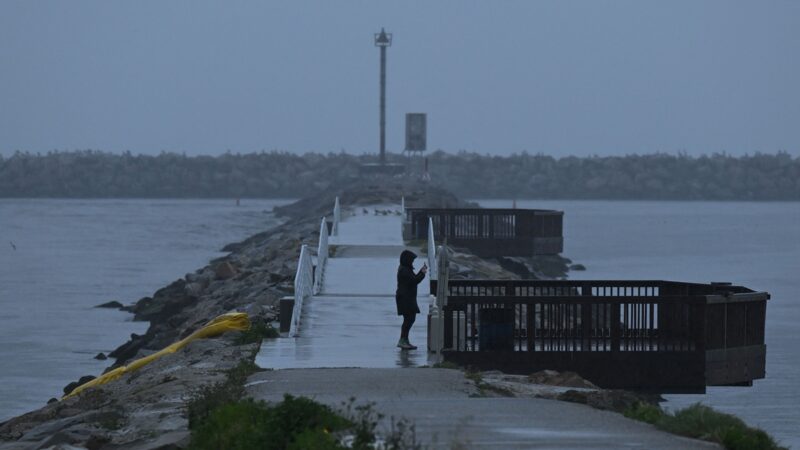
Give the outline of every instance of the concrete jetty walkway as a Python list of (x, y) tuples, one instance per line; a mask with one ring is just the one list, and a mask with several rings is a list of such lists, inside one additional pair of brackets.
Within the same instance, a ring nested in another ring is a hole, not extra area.
[[(399, 255), (405, 247), (402, 238), (400, 205), (373, 205), (356, 208), (353, 215), (345, 214), (339, 226), (338, 236), (330, 236), (331, 253), (325, 269), (321, 293), (305, 301), (298, 337), (264, 341), (255, 362), (261, 367), (273, 369), (335, 367), (364, 367), (375, 368), (412, 367), (428, 364), (425, 315), (418, 316), (418, 322), (412, 329), (410, 340), (421, 348), (402, 352), (397, 347), (402, 319), (397, 316), (394, 295)], [(420, 307), (424, 310), (428, 304), (427, 281), (420, 284)]]
[(572, 403), (535, 398), (481, 397), (473, 381), (468, 380), (460, 370), (427, 368), (385, 369), (340, 369), (277, 370), (257, 373), (248, 380), (247, 391), (254, 398), (270, 401), (281, 401), (284, 393), (308, 397), (337, 408), (354, 396), (357, 404), (372, 403), (375, 410), (385, 415), (378, 429), (385, 431), (391, 428), (391, 419), (404, 418), (414, 424), (417, 438), (428, 449), (631, 449), (664, 450), (670, 449), (695, 450), (720, 449), (716, 444), (680, 437), (660, 431), (649, 425), (628, 419), (619, 414)]
[(404, 418), (415, 424), (417, 438), (426, 448), (579, 449), (712, 449), (718, 446), (665, 433), (612, 412), (595, 410), (587, 406), (537, 398), (487, 398), (460, 370), (421, 368), (430, 364), (426, 347), (427, 281), (421, 284), (419, 301), (422, 312), (409, 337), (420, 349), (406, 352), (396, 348), (401, 320), (396, 314), (394, 294), (399, 256), (403, 248), (400, 214), (375, 215), (375, 211), (399, 211), (398, 205), (358, 207), (353, 215), (346, 215), (339, 226), (339, 235), (330, 238), (331, 256), (328, 260), (321, 292), (307, 300), (303, 309), (299, 336), (264, 340), (255, 363), (268, 370), (251, 375), (246, 386), (248, 395), (259, 400), (280, 401), (284, 394), (309, 397), (333, 407), (340, 407), (352, 397), (358, 404), (371, 403), (384, 417), (379, 427), (384, 431), (391, 427), (390, 419)]

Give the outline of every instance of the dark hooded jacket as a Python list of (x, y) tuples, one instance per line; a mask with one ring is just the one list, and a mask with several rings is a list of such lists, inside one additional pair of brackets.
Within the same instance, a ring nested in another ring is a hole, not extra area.
[(397, 314), (402, 315), (415, 314), (420, 312), (417, 302), (417, 286), (424, 278), (426, 274), (421, 271), (415, 274), (413, 268), (413, 262), (417, 255), (408, 250), (404, 250), (400, 256), (400, 263), (397, 273), (397, 285), (396, 296)]

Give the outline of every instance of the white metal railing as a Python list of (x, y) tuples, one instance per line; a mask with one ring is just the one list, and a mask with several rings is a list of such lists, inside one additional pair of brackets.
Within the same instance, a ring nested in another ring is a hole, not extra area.
[(440, 353), (443, 346), (443, 322), (440, 310), (437, 304), (437, 297), (434, 295), (430, 295), (429, 315), (430, 319), (428, 323), (428, 350), (432, 353)]
[(436, 296), (431, 295), (431, 303), (429, 307), (430, 321), (428, 331), (429, 335), (428, 339), (430, 352), (440, 354), (444, 346), (444, 317), (443, 308), (447, 302), (447, 283), (448, 279), (447, 252), (443, 245), (437, 248), (439, 256), (436, 268), (441, 275), (437, 283), (437, 289)]
[[(429, 307), (429, 311), (430, 319), (428, 331), (429, 335), (428, 340), (429, 351), (433, 353), (440, 354), (443, 347), (444, 323), (442, 305), (439, 301), (447, 291), (442, 291), (441, 286), (437, 284), (437, 290), (436, 295), (431, 295), (431, 303)], [(429, 268), (428, 275), (430, 281), (438, 280), (439, 262), (436, 257), (436, 250), (435, 239), (432, 221), (429, 217), (427, 250), (428, 264)], [(446, 260), (446, 255), (439, 259)]]
[(324, 272), (329, 253), (328, 234), (326, 219), (323, 216), (321, 223), (319, 234), (319, 239), (317, 255), (317, 261), (313, 290), (313, 294), (319, 294), (322, 287)]
[(429, 280), (438, 280), (438, 267), (436, 255), (436, 249), (433, 224), (431, 218), (429, 218), (428, 237), (428, 262), (429, 270), (428, 274), (429, 276)]
[(289, 332), (291, 336), (299, 336), (299, 331), (300, 321), (304, 300), (313, 294), (314, 284), (313, 265), (310, 252), (305, 244), (301, 248), (294, 284), (294, 304), (291, 323)]
[(333, 219), (332, 230), (331, 234), (338, 237), (338, 229), (341, 218), (341, 212), (339, 200), (338, 195), (335, 199), (335, 202), (333, 212)]

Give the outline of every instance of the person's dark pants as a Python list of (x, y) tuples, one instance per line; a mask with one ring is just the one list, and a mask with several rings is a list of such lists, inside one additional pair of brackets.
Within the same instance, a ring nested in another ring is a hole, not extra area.
[(410, 314), (403, 314), (403, 321), (401, 329), (401, 339), (408, 339), (409, 332), (416, 319), (416, 313), (412, 313)]

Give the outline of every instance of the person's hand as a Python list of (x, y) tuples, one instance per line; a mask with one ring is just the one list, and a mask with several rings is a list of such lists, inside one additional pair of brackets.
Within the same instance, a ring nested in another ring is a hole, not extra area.
[(427, 273), (428, 269), (428, 268), (427, 264), (424, 264), (421, 269), (422, 274), (423, 273)]

